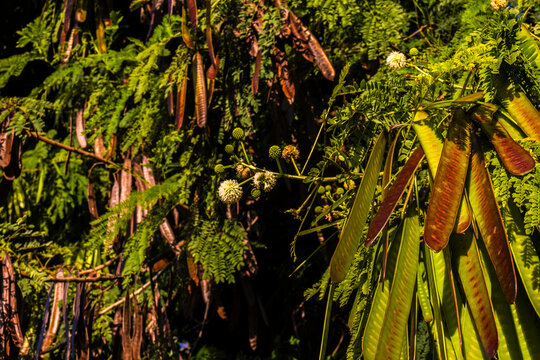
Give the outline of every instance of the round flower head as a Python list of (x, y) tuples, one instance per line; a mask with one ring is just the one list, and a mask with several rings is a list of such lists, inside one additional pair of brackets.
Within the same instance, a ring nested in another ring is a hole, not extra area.
[(238, 202), (242, 196), (243, 192), (241, 187), (236, 180), (224, 180), (220, 185), (218, 191), (218, 195), (221, 201), (227, 204), (232, 204)]
[(260, 172), (256, 173), (253, 179), (254, 186), (258, 189), (260, 189), (266, 192), (268, 192), (272, 190), (276, 183), (276, 178), (274, 174), (268, 171), (263, 171), (265, 172)]
[(501, 8), (505, 8), (507, 5), (507, 1), (505, 0), (492, 0), (490, 6), (495, 10), (500, 10)]
[(278, 159), (281, 154), (281, 150), (279, 146), (275, 145), (274, 145), (270, 147), (269, 152), (269, 157), (272, 159)]
[(288, 160), (292, 159), (290, 158), (298, 159), (299, 155), (299, 150), (293, 145), (288, 145), (283, 148), (282, 155), (283, 159)]
[(406, 57), (403, 53), (395, 51), (392, 51), (388, 56), (386, 60), (387, 65), (393, 70), (397, 70), (401, 69), (406, 66)]

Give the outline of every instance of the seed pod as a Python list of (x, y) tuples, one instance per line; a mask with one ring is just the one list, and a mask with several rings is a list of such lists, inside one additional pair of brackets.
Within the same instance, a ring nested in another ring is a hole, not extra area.
[(121, 172), (120, 179), (120, 202), (127, 200), (132, 189), (132, 184), (131, 165), (131, 159), (127, 156), (124, 161), (123, 168)]
[(213, 44), (212, 39), (211, 15), (211, 1), (207, 1), (206, 4), (206, 27), (205, 31), (208, 49), (209, 55), (211, 62), (211, 63), (215, 68), (215, 61)]
[(251, 87), (252, 93), (255, 94), (258, 92), (259, 82), (259, 75), (261, 66), (262, 54), (260, 50), (257, 53), (255, 62), (254, 73), (252, 78)]
[(11, 160), (11, 155), (14, 136), (13, 130), (10, 132), (7, 131), (10, 122), (9, 118), (2, 123), (0, 130), (0, 167), (7, 167)]
[(285, 52), (277, 47), (274, 47), (274, 54), (278, 71), (278, 76), (281, 87), (284, 94), (290, 103), (294, 102), (295, 90), (294, 84), (291, 80), (288, 66), (288, 62), (285, 55)]
[(182, 38), (187, 47), (191, 49), (194, 49), (194, 45), (191, 36), (190, 32), (187, 26), (187, 22), (186, 17), (185, 10), (186, 9), (182, 8), (182, 13), (181, 28)]
[(85, 127), (85, 122), (83, 114), (84, 114), (84, 108), (77, 110), (76, 119), (76, 134), (77, 140), (79, 144), (83, 149), (87, 147), (87, 142), (86, 135), (84, 135)]
[(506, 86), (499, 82), (497, 96), (502, 105), (525, 133), (531, 138), (537, 141), (540, 141), (540, 113), (530, 101), (524, 92), (519, 90), (511, 84)]
[(94, 151), (95, 155), (100, 156), (98, 157), (103, 157), (106, 151), (103, 140), (103, 137), (101, 133), (99, 133), (94, 142)]
[(8, 180), (13, 180), (19, 176), (21, 172), (22, 168), (22, 145), (18, 137), (14, 136), (13, 138), (12, 145), (11, 149), (10, 162), (8, 166), (4, 168), (4, 178)]
[(187, 87), (188, 79), (187, 75), (188, 65), (186, 65), (183, 77), (181, 83), (178, 84), (177, 91), (176, 114), (175, 122), (176, 130), (179, 130), (182, 126), (184, 117), (186, 101)]
[(289, 17), (293, 34), (297, 38), (307, 46), (321, 72), (326, 79), (333, 81), (335, 76), (335, 71), (332, 65), (317, 39), (310, 31), (292, 11), (289, 11)]
[(197, 122), (198, 127), (205, 127), (207, 120), (207, 98), (205, 77), (203, 65), (202, 57), (198, 51), (193, 58), (193, 78), (195, 97), (195, 107)]
[[(61, 282), (56, 282), (54, 286), (54, 295), (53, 300), (50, 311), (49, 326), (45, 335), (41, 349), (42, 352), (49, 348), (49, 347), (53, 342), (59, 327), (61, 318), (60, 317), (60, 304), (64, 297), (64, 284)], [(57, 270), (56, 277), (63, 277), (63, 272), (62, 268)]]
[(188, 11), (190, 21), (192, 29), (197, 27), (197, 5), (196, 0), (186, 0), (185, 4), (186, 4)]

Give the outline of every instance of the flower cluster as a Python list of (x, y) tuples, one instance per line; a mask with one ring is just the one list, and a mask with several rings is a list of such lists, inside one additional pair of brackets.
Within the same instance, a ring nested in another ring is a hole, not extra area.
[(406, 65), (406, 61), (407, 61), (406, 57), (403, 53), (396, 51), (392, 51), (388, 56), (386, 60), (387, 65), (393, 70), (399, 70), (405, 67)]
[(220, 185), (218, 191), (218, 195), (221, 201), (227, 204), (232, 204), (238, 202), (242, 196), (243, 191), (241, 187), (236, 180), (224, 180)]
[(507, 1), (505, 0), (492, 0), (490, 6), (495, 10), (500, 10), (501, 8), (505, 8), (507, 5)]
[(291, 158), (298, 159), (299, 157), (299, 151), (296, 146), (292, 145), (288, 145), (283, 148), (282, 155), (283, 159), (288, 160), (293, 159)]
[(263, 171), (265, 172), (260, 172), (256, 173), (253, 179), (253, 183), (256, 188), (264, 191), (267, 192), (271, 191), (274, 187), (276, 183), (276, 178), (274, 174), (268, 171)]

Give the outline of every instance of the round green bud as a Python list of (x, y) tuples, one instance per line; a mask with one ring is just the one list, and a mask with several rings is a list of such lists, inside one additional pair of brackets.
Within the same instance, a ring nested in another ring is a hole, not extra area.
[(341, 195), (345, 192), (343, 188), (342, 187), (338, 187), (340, 188), (337, 188), (336, 193), (339, 195)]
[(214, 168), (215, 173), (220, 174), (224, 172), (225, 171), (225, 167), (221, 164), (217, 164)]
[(318, 193), (319, 194), (324, 194), (326, 190), (324, 186), (319, 186), (318, 191), (317, 189)]
[(234, 151), (234, 146), (231, 144), (227, 144), (225, 147), (225, 152), (229, 154), (232, 154)]
[(331, 185), (326, 185), (325, 188), (326, 191), (331, 191), (332, 187)]
[(316, 214), (317, 212), (318, 214), (322, 212), (323, 208), (320, 206), (316, 206), (314, 210)]
[(234, 129), (232, 133), (233, 138), (237, 140), (243, 140), (245, 135), (244, 130), (241, 128), (238, 127)]
[(412, 56), (418, 56), (419, 54), (419, 50), (416, 48), (411, 48), (409, 51), (409, 55)]
[(258, 189), (255, 188), (251, 190), (251, 195), (253, 198), (257, 198), (260, 197), (261, 193), (262, 192)]
[(272, 159), (278, 159), (281, 155), (281, 150), (279, 146), (275, 145), (274, 145), (270, 147), (269, 152), (269, 157)]

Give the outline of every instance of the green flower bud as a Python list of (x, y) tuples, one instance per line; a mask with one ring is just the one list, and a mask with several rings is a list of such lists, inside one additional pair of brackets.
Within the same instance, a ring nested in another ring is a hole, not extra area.
[(331, 191), (332, 187), (331, 185), (326, 185), (325, 188), (326, 191)]
[(279, 146), (275, 145), (273, 146), (271, 146), (269, 150), (269, 157), (274, 160), (279, 158), (281, 155), (281, 150)]
[(217, 164), (214, 168), (215, 173), (220, 174), (224, 172), (225, 171), (225, 167), (221, 164)]
[(237, 140), (243, 140), (245, 135), (244, 130), (241, 128), (238, 127), (234, 129), (232, 133), (233, 138)]
[(253, 198), (257, 198), (260, 197), (261, 193), (262, 192), (258, 189), (255, 188), (251, 190), (251, 195)]
[(338, 189), (337, 187), (336, 193), (339, 195), (341, 195), (345, 192), (343, 188), (339, 187)]
[(318, 214), (322, 212), (323, 208), (321, 206), (317, 206), (316, 208), (315, 206), (314, 212)]
[(225, 147), (225, 152), (229, 154), (232, 154), (234, 151), (234, 146), (231, 144), (227, 144)]
[(317, 189), (318, 193), (319, 194), (324, 194), (326, 190), (324, 186), (319, 186), (318, 191)]
[(411, 48), (409, 51), (409, 55), (411, 56), (415, 56), (419, 55), (419, 50), (416, 48)]

